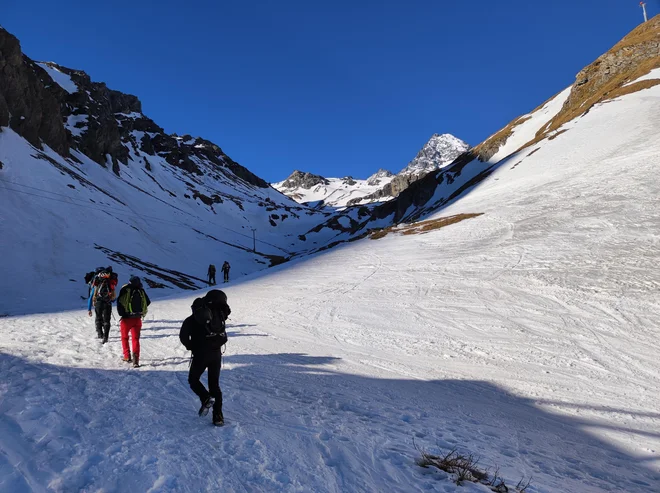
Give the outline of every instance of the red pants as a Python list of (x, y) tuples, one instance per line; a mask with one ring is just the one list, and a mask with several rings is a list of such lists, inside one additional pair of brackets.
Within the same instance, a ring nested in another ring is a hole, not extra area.
[(130, 358), (129, 345), (129, 332), (131, 333), (132, 341), (132, 350), (135, 357), (139, 358), (140, 352), (140, 345), (139, 340), (142, 323), (141, 318), (122, 318), (120, 322), (120, 330), (123, 353), (125, 359)]

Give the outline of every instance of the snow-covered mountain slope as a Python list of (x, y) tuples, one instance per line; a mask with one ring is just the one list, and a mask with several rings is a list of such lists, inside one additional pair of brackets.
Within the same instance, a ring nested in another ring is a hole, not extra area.
[[(352, 229), (354, 233), (364, 232), (374, 220), (379, 226), (384, 222), (391, 221), (398, 222), (415, 220), (426, 216), (458, 199), (474, 189), (487, 177), (501, 166), (509, 162), (505, 159), (518, 151), (526, 150), (529, 156), (554, 140), (573, 130), (584, 116), (606, 104), (614, 104), (627, 95), (643, 92), (653, 100), (648, 90), (660, 83), (654, 75), (660, 66), (660, 16), (656, 16), (634, 30), (608, 51), (579, 73), (574, 84), (549, 100), (531, 113), (518, 118), (485, 141), (462, 155), (451, 165), (437, 172), (430, 173), (415, 182), (393, 200), (373, 208), (368, 215), (362, 215)], [(583, 139), (589, 140), (589, 134), (583, 134)], [(617, 126), (618, 122), (612, 120), (611, 125)]]
[(404, 190), (413, 182), (428, 173), (445, 167), (469, 149), (469, 145), (450, 134), (434, 134), (409, 164), (396, 175), (386, 170), (381, 169), (365, 180), (354, 179), (353, 177), (337, 178), (325, 178), (314, 174), (295, 171), (285, 180), (272, 185), (276, 189), (300, 203), (320, 207), (327, 206), (335, 208), (344, 208), (348, 206), (362, 205), (391, 200)]
[(660, 368), (656, 348), (660, 330), (660, 217), (660, 183), (656, 180), (660, 142), (660, 89), (659, 85), (599, 106), (569, 125), (570, 130), (510, 156), (468, 193), (433, 217), (475, 212), (483, 215), (422, 234), (390, 233), (381, 239), (360, 241), (255, 275), (226, 289), (232, 309), (229, 343), (221, 377), (227, 426), (218, 430), (196, 415), (197, 401), (187, 385), (187, 356), (177, 339), (179, 324), (188, 315), (192, 297), (163, 300), (153, 304), (142, 331), (142, 369), (125, 369), (115, 326), (108, 346), (98, 347), (91, 323), (83, 311), (0, 319), (0, 440), (0, 489), (20, 493), (30, 491), (224, 491), (407, 492), (412, 491), (489, 492), (484, 485), (455, 486), (446, 475), (417, 467), (417, 447), (439, 454), (453, 449), (478, 456), (483, 469), (497, 470), (511, 488), (523, 477), (533, 479), (528, 492), (649, 493), (660, 488)]
[(394, 175), (386, 170), (380, 170), (366, 180), (356, 179), (352, 177), (336, 178), (325, 178), (314, 174), (295, 171), (285, 180), (271, 185), (276, 189), (298, 202), (316, 208), (326, 206), (341, 208), (363, 202), (363, 198), (372, 194), (391, 182)]
[[(92, 82), (84, 72), (67, 69), (51, 62), (37, 64), (21, 54), (18, 40), (0, 28), (0, 50), (3, 54), (0, 87), (0, 214), (1, 226), (0, 259), (3, 275), (0, 279), (0, 314), (39, 311), (78, 306), (86, 291), (83, 274), (99, 265), (113, 265), (124, 282), (130, 274), (144, 275), (158, 296), (172, 290), (202, 288), (208, 265), (230, 261), (234, 278), (268, 266), (308, 247), (298, 238), (328, 216), (300, 205), (271, 188), (268, 184), (229, 158), (217, 145), (197, 137), (168, 135), (142, 112), (138, 98), (110, 90), (104, 84)], [(66, 294), (57, 301), (54, 292)]]

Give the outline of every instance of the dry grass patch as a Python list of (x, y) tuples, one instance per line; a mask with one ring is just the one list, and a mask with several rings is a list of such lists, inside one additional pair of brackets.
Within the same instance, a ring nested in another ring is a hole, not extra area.
[(660, 79), (651, 79), (633, 83), (619, 88), (613, 91), (608, 96), (608, 101), (625, 95), (641, 91), (642, 90), (648, 89), (660, 84)]
[(403, 235), (422, 234), (442, 228), (465, 220), (483, 215), (483, 213), (471, 213), (467, 214), (461, 214), (430, 220), (420, 222), (405, 226), (399, 230)]
[(466, 214), (459, 214), (436, 219), (423, 221), (406, 225), (391, 226), (371, 233), (370, 238), (375, 240), (385, 237), (388, 233), (395, 232), (404, 235), (424, 234), (462, 221), (468, 219), (483, 215), (483, 213), (470, 213)]
[(543, 128), (537, 134), (535, 138), (523, 147), (534, 144), (547, 137), (549, 133), (559, 129), (563, 125), (589, 112), (593, 106), (620, 96), (633, 93), (659, 84), (658, 80), (649, 80), (626, 85), (660, 67), (660, 15), (639, 26), (607, 52), (580, 72), (568, 98), (560, 112)]
[(370, 239), (374, 240), (382, 238), (386, 236), (391, 232), (393, 228), (392, 227), (388, 227), (374, 232), (370, 235)]

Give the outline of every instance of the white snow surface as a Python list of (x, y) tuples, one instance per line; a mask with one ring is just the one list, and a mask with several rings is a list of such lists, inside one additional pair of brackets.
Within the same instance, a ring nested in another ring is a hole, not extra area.
[(81, 126), (78, 124), (83, 123), (89, 123), (89, 115), (82, 114), (80, 115), (69, 115), (67, 118), (67, 123), (65, 124), (65, 128), (70, 131), (73, 136), (80, 137), (88, 129), (87, 125)]
[(47, 72), (51, 79), (66, 91), (70, 94), (74, 93), (78, 91), (78, 87), (73, 81), (70, 76), (62, 72), (54, 66), (48, 63), (36, 63)]
[(512, 135), (510, 135), (505, 144), (493, 155), (489, 161), (491, 163), (496, 163), (507, 157), (535, 138), (537, 132), (555, 117), (559, 112), (570, 95), (571, 86), (558, 94), (549, 101), (541, 108), (529, 114), (521, 116), (522, 123), (514, 127)]
[(446, 475), (417, 467), (415, 445), (433, 452), (456, 450), (479, 456), (482, 467), (498, 471), (511, 487), (522, 477), (533, 477), (528, 493), (599, 492), (647, 493), (660, 491), (660, 361), (656, 344), (660, 335), (660, 183), (657, 178), (660, 149), (660, 86), (600, 105), (567, 126), (567, 132), (504, 160), (484, 183), (436, 215), (476, 212), (484, 215), (425, 234), (360, 241), (232, 282), (225, 288), (233, 312), (227, 328), (230, 336), (221, 377), (227, 426), (217, 429), (196, 415), (198, 402), (187, 385), (188, 356), (176, 338), (194, 296), (165, 298), (152, 304), (142, 332), (142, 369), (128, 369), (122, 364), (116, 326), (108, 345), (98, 346), (91, 320), (82, 311), (0, 318), (0, 491), (118, 491), (189, 492), (208, 491), (393, 492), (432, 491), (473, 493), (490, 491), (483, 485), (455, 486)]

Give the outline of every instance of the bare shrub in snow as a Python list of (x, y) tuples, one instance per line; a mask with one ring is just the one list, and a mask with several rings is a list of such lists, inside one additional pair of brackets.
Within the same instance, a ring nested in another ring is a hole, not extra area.
[(528, 481), (523, 478), (519, 481), (515, 488), (510, 488), (505, 484), (505, 480), (499, 475), (499, 470), (497, 467), (492, 475), (478, 467), (478, 458), (471, 454), (462, 454), (453, 449), (444, 455), (434, 455), (416, 447), (420, 455), (416, 461), (417, 465), (425, 468), (434, 467), (454, 476), (454, 480), (458, 486), (465, 482), (479, 483), (488, 487), (495, 493), (524, 493), (531, 484), (531, 477)]

